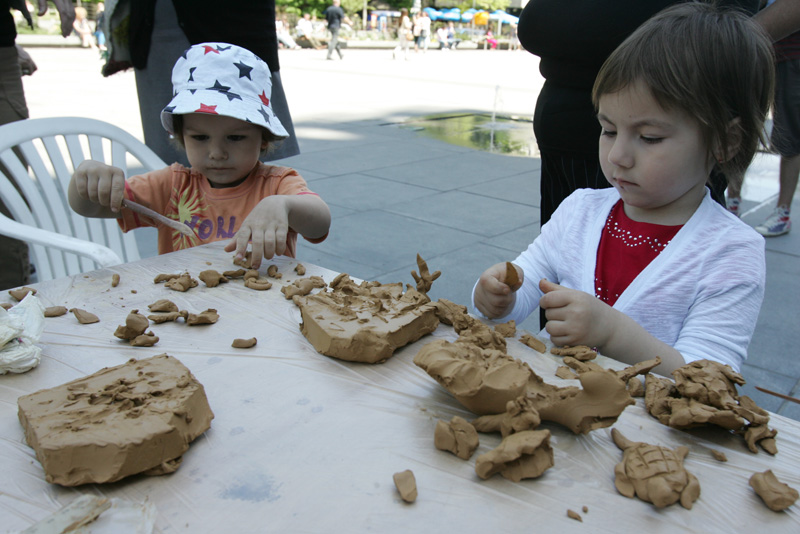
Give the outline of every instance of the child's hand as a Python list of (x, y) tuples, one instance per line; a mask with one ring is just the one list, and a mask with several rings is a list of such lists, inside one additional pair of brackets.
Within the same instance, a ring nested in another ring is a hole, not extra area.
[(601, 347), (605, 345), (614, 328), (611, 323), (613, 319), (612, 308), (602, 301), (594, 296), (582, 291), (566, 288), (542, 278), (539, 284), (540, 290), (544, 293), (539, 302), (540, 307), (545, 310), (547, 321), (545, 328), (556, 345), (562, 346), (586, 345), (592, 347)]
[[(515, 301), (515, 291), (521, 286), (523, 279), (522, 270), (507, 262), (493, 265), (482, 274), (475, 289), (474, 300), (476, 308), (487, 317), (494, 318), (505, 316), (512, 307)], [(517, 272), (518, 283), (513, 288), (505, 283), (508, 266), (512, 266)]]
[(252, 241), (252, 251), (251, 262), (252, 268), (257, 269), (261, 266), (262, 258), (270, 259), (276, 255), (283, 255), (286, 251), (286, 241), (289, 230), (288, 211), (284, 196), (274, 195), (265, 198), (254, 208), (246, 218), (235, 236), (225, 247), (226, 252), (236, 251), (236, 257), (242, 259), (246, 253), (248, 242)]
[(85, 160), (76, 168), (71, 181), (75, 191), (80, 198), (109, 209), (114, 213), (119, 213), (124, 194), (125, 182), (125, 177), (122, 169), (91, 160)]

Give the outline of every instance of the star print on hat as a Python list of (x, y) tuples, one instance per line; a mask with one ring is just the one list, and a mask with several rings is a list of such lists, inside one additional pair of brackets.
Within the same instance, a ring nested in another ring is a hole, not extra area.
[(177, 61), (172, 71), (173, 99), (161, 112), (161, 123), (167, 131), (174, 136), (173, 114), (205, 113), (227, 116), (262, 126), (278, 137), (285, 138), (289, 135), (269, 106), (272, 86), (271, 74), (266, 63), (253, 53), (243, 48), (225, 43), (201, 43), (188, 48)]

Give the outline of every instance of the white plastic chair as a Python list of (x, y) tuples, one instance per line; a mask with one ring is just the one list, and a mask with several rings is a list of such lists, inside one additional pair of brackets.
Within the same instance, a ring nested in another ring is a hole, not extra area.
[(116, 220), (86, 218), (72, 211), (68, 203), (67, 190), (74, 168), (87, 158), (102, 161), (120, 168), (129, 176), (128, 168), (145, 171), (166, 167), (165, 163), (150, 149), (135, 137), (114, 125), (88, 118), (59, 117), (23, 120), (0, 126), (0, 161), (16, 182), (17, 187), (0, 171), (0, 196), (15, 220), (0, 215), (0, 233), (29, 243), (31, 258), (36, 267), (38, 280), (43, 281), (140, 259), (134, 235), (122, 233)]

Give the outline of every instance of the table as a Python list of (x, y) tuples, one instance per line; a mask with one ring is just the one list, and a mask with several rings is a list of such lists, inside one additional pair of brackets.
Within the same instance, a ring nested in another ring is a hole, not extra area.
[[(231, 256), (217, 243), (35, 285), (43, 304), (83, 308), (100, 316), (100, 323), (80, 325), (71, 314), (46, 320), (41, 365), (26, 374), (0, 376), (0, 531), (24, 529), (85, 493), (142, 502), (146, 497), (157, 509), (156, 532), (534, 532), (740, 532), (759, 525), (771, 532), (800, 532), (800, 503), (779, 514), (768, 510), (747, 484), (751, 473), (772, 469), (783, 482), (800, 489), (800, 423), (772, 413), (770, 426), (778, 429), (778, 456), (749, 453), (741, 438), (714, 430), (679, 431), (663, 426), (645, 412), (642, 398), (626, 409), (615, 425), (628, 439), (671, 447), (689, 446), (686, 468), (699, 478), (702, 494), (690, 512), (677, 504), (661, 510), (639, 500), (626, 498), (615, 491), (613, 471), (623, 455), (611, 441), (609, 428), (578, 436), (555, 424), (541, 425), (551, 430), (556, 465), (538, 479), (514, 483), (499, 476), (481, 481), (474, 471), (475, 458), (500, 444), (500, 435), (482, 434), (479, 450), (468, 462), (433, 447), (433, 434), (437, 419), (475, 418), (411, 360), (422, 345), (436, 338), (456, 339), (452, 327), (441, 325), (433, 334), (397, 351), (385, 364), (346, 363), (318, 354), (299, 331), (300, 311), (279, 292), (279, 286), (297, 278), (294, 259), (280, 258), (264, 263), (277, 265), (284, 277), (265, 293), (245, 288), (239, 280), (208, 289), (203, 283), (183, 294), (151, 282), (158, 273), (189, 271), (195, 277), (204, 269), (232, 270)], [(112, 484), (67, 488), (48, 484), (17, 419), (17, 398), (127, 361), (167, 352), (184, 363), (204, 386), (215, 417), (209, 431), (194, 441), (175, 474), (161, 476), (134, 476)], [(221, 316), (217, 324), (190, 328), (180, 322), (150, 326), (161, 339), (155, 347), (132, 348), (112, 335), (132, 309), (147, 310), (147, 305), (163, 297), (194, 313), (215, 307)], [(526, 362), (549, 383), (568, 384), (553, 375), (559, 360), (509, 339), (509, 354)], [(404, 504), (394, 486), (392, 475), (409, 468), (415, 473), (419, 496), (414, 504)], [(250, 350), (231, 349), (232, 339), (258, 337), (258, 344)], [(319, 275), (329, 282), (337, 273), (306, 263), (306, 276)], [(582, 524), (567, 517), (567, 508), (580, 512), (586, 506)], [(726, 464), (711, 457), (711, 448), (726, 453)], [(112, 273), (121, 275), (119, 287), (110, 287)], [(622, 367), (616, 362), (599, 357), (601, 365)], [(5, 291), (0, 300), (12, 301)]]

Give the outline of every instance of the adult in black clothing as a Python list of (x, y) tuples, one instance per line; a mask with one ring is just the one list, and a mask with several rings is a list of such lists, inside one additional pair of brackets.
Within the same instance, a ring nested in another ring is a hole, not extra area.
[[(299, 150), (287, 101), (280, 78), (274, 0), (239, 0), (234, 7), (210, 0), (122, 0), (113, 4), (107, 1), (106, 32), (109, 57), (102, 71), (105, 76), (132, 66), (135, 70), (140, 112), (146, 144), (168, 164), (179, 162), (188, 166), (184, 151), (172, 144), (160, 121), (160, 112), (172, 99), (172, 69), (177, 59), (189, 46), (204, 42), (226, 42), (248, 49), (268, 63), (272, 76), (272, 95), (270, 105), (289, 134), (288, 138), (279, 143), (263, 157), (264, 161), (280, 159), (298, 154)], [(119, 35), (123, 35), (129, 40), (120, 44)], [(127, 20), (130, 24), (129, 30), (123, 25)]]
[(326, 20), (328, 29), (331, 33), (331, 37), (328, 43), (327, 60), (332, 60), (332, 54), (335, 49), (341, 60), (343, 57), (338, 39), (338, 36), (342, 21), (351, 24), (350, 20), (345, 14), (343, 10), (340, 6), (340, 0), (333, 0), (332, 5), (326, 8), (323, 14)]
[[(600, 188), (609, 186), (600, 169), (598, 155), (598, 140), (601, 131), (591, 99), (591, 90), (596, 76), (604, 61), (618, 45), (640, 25), (656, 13), (681, 0), (530, 0), (521, 13), (518, 29), (519, 40), (526, 50), (540, 57), (540, 70), (545, 82), (536, 103), (533, 128), (541, 154), (541, 224), (546, 223), (561, 201), (578, 188)], [(719, 4), (735, 6), (752, 14), (757, 11), (759, 0), (722, 0)], [(711, 180), (721, 184), (713, 189), (721, 202), (725, 187), (724, 180)]]
[[(32, 28), (33, 22), (24, 0), (0, 0), (0, 125), (25, 119), (29, 116), (22, 83), (23, 68), (26, 74), (32, 74), (36, 67), (30, 58), (15, 44), (17, 32), (12, 8), (21, 12)], [(0, 235), (0, 289), (7, 289), (30, 283), (30, 267), (27, 243)], [(62, 35), (67, 38), (72, 32), (72, 24), (75, 17), (73, 4), (68, 0), (55, 0), (55, 4), (61, 18)], [(46, 0), (39, 0), (38, 12), (40, 16), (45, 14), (48, 8)], [(0, 200), (0, 210), (6, 217), (11, 217), (10, 212)], [(10, 177), (0, 162), (0, 172)]]

